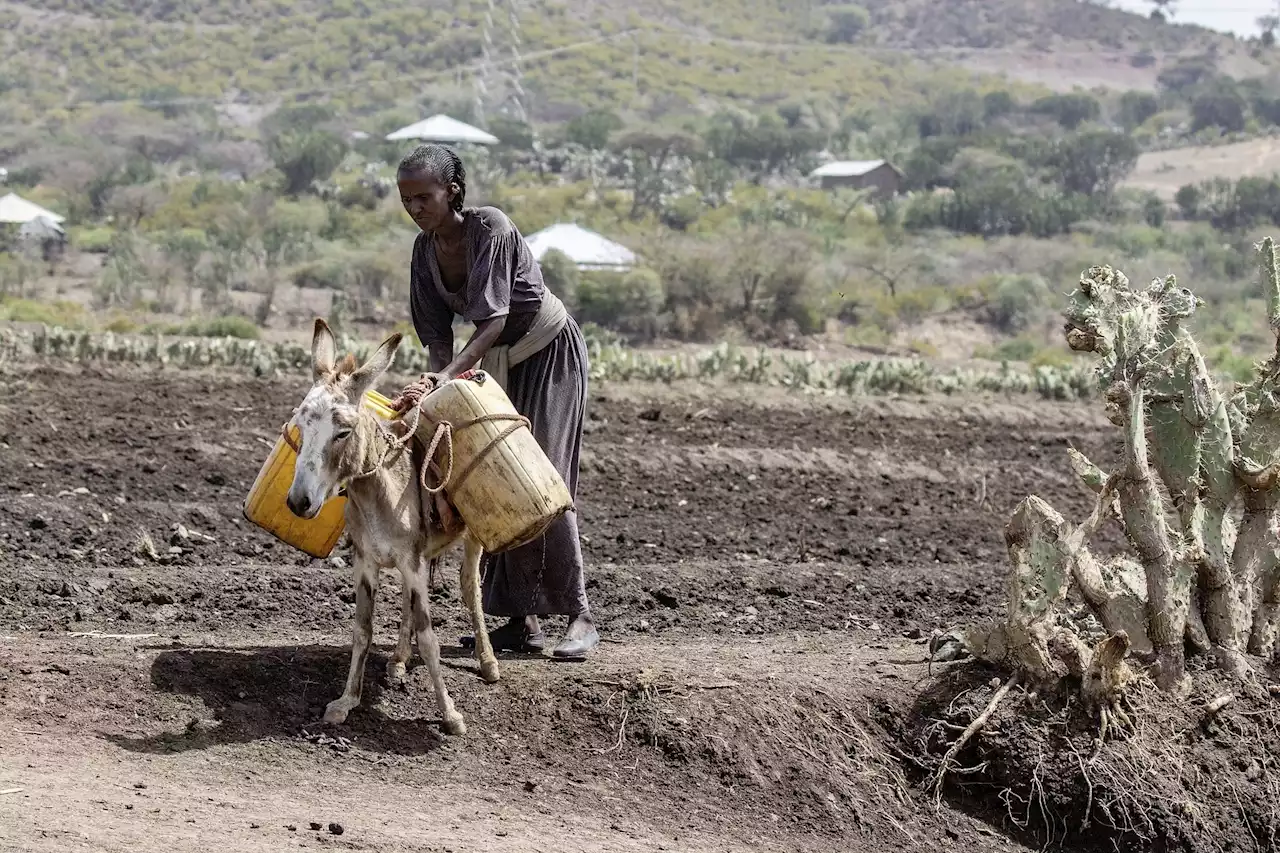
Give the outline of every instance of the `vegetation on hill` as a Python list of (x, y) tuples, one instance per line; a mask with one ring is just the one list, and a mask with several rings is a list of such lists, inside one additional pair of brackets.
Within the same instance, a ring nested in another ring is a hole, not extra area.
[[(554, 253), (543, 262), (548, 279), (583, 321), (608, 326), (635, 341), (733, 339), (795, 346), (813, 336), (886, 351), (1059, 363), (1071, 358), (1052, 342), (1059, 291), (1103, 250), (1128, 268), (1193, 276), (1210, 303), (1202, 315), (1209, 344), (1264, 344), (1237, 336), (1257, 290), (1238, 260), (1253, 228), (1280, 218), (1271, 190), (1249, 184), (1186, 191), (1175, 206), (1122, 185), (1141, 150), (1271, 131), (1280, 124), (1271, 80), (1237, 80), (1220, 69), (1223, 38), (1065, 0), (1049, 4), (1048, 29), (1034, 30), (1027, 3), (1000, 0), (932, 10), (921, 3), (834, 5), (738, 0), (707, 6), (645, 0), (622, 11), (547, 1), (521, 10), (531, 124), (490, 110), (485, 125), (503, 140), (494, 150), (467, 150), (469, 202), (500, 204), (526, 233), (570, 219), (631, 245), (645, 262), (627, 275), (584, 274)], [(454, 72), (476, 56), (479, 8), (298, 0), (273, 4), (60, 0), (41, 6), (4, 6), (25, 59), (0, 66), (0, 101), (15, 107), (0, 129), (0, 158), (12, 189), (69, 217), (72, 254), (50, 267), (20, 252), (0, 259), (0, 316), (131, 330), (154, 324), (209, 330), (290, 324), (317, 305), (354, 328), (403, 324), (410, 227), (394, 191), (394, 163), (412, 146), (382, 141), (384, 132), (438, 110), (477, 121)], [(1157, 91), (1055, 93), (927, 67), (898, 49), (907, 45), (1002, 45), (1091, 38), (1102, 46), (1114, 47), (1168, 54)], [(889, 201), (808, 186), (804, 175), (830, 157), (888, 158), (904, 171), (904, 193)], [(72, 319), (30, 297), (75, 296), (77, 263), (87, 252), (102, 262), (90, 275), (92, 312)], [(995, 39), (995, 9), (1008, 16), (1007, 39)], [(231, 88), (247, 95), (239, 104), (214, 103)], [(239, 327), (188, 324), (240, 316)], [(83, 34), (104, 26), (109, 37), (85, 42)]]
[[(649, 119), (701, 110), (708, 101), (758, 106), (796, 96), (830, 98), (839, 109), (916, 97), (957, 73), (937, 65), (922, 66), (918, 53), (931, 50), (1011, 48), (1132, 52), (1133, 63), (1154, 64), (1178, 55), (1228, 53), (1231, 41), (1195, 27), (1174, 27), (1075, 0), (985, 0), (959, 4), (871, 1), (860, 5), (776, 0), (706, 0), (690, 3), (650, 0), (621, 4), (533, 0), (513, 7), (498, 3), (491, 32), (499, 62), (508, 58), (510, 8), (516, 9), (527, 105), (536, 120), (562, 120), (585, 106), (623, 107)], [(10, 38), (0, 66), (0, 100), (27, 121), (71, 104), (115, 100), (223, 99), (260, 104), (319, 97), (362, 116), (416, 106), (414, 94), (425, 89), (465, 94), (482, 60), (487, 2), (419, 3), (402, 0), (280, 0), (268, 4), (235, 0), (47, 0), (3, 5), (0, 18)]]

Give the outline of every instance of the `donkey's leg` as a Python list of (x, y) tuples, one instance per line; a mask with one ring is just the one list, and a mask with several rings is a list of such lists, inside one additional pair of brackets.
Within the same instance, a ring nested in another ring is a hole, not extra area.
[(439, 643), (430, 621), (427, 576), (422, 560), (415, 554), (403, 556), (400, 567), (402, 581), (409, 592), (413, 629), (416, 634), (418, 650), (425, 662), (442, 717), (444, 730), (449, 734), (458, 735), (465, 734), (466, 728), (463, 717), (454, 707), (443, 678)]
[(413, 628), (410, 589), (402, 580), (401, 587), (401, 610), (398, 641), (393, 655), (387, 662), (386, 674), (389, 682), (393, 684), (399, 684), (403, 681), (412, 652), (412, 636)]
[(482, 547), (468, 535), (464, 539), (464, 551), (460, 569), (460, 583), (463, 601), (469, 613), (476, 644), (475, 648), (483, 679), (490, 684), (500, 679), (499, 667), (486, 626), (482, 608), (479, 575), (479, 566), (482, 553)]
[(336, 724), (344, 722), (350, 711), (359, 706), (361, 699), (363, 677), (373, 629), (372, 625), (374, 601), (379, 579), (379, 567), (357, 553), (355, 561), (356, 605), (350, 666), (344, 692), (339, 698), (329, 703), (324, 714), (325, 722)]

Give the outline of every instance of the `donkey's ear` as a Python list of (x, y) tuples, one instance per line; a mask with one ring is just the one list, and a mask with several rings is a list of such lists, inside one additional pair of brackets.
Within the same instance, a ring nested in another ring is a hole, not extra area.
[(333, 334), (330, 328), (323, 318), (316, 317), (314, 328), (312, 346), (312, 362), (314, 379), (318, 380), (327, 375), (333, 370), (336, 356), (336, 347)]
[(352, 385), (352, 395), (355, 400), (361, 400), (364, 395), (393, 363), (395, 355), (403, 338), (403, 333), (397, 332), (386, 338), (378, 348), (369, 358), (351, 377)]

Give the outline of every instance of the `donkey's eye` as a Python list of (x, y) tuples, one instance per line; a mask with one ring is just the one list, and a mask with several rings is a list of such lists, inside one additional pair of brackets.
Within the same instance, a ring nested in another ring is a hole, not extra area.
[(340, 429), (335, 433), (334, 440), (337, 441), (342, 441), (347, 439), (351, 435), (352, 429)]

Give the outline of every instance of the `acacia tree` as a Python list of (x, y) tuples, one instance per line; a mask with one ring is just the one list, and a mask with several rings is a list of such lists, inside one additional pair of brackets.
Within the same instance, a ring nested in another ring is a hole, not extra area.
[(633, 198), (631, 217), (638, 220), (646, 213), (659, 214), (666, 199), (685, 189), (690, 183), (687, 174), (691, 161), (703, 150), (699, 140), (691, 134), (679, 131), (637, 130), (623, 134), (615, 143), (616, 149), (626, 158)]

